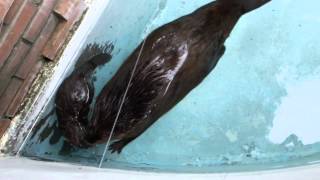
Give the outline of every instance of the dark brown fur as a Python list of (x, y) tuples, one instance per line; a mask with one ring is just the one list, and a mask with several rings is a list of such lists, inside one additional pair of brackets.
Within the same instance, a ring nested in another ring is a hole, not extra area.
[(88, 125), (88, 116), (90, 109), (90, 105), (94, 96), (93, 73), (97, 67), (106, 63), (111, 59), (110, 51), (112, 51), (113, 47), (111, 44), (106, 44), (105, 46), (91, 45), (88, 46), (80, 58), (79, 57), (80, 61), (71, 75), (64, 80), (58, 90), (56, 95), (55, 104), (56, 108), (55, 108), (58, 120), (58, 124), (59, 128), (62, 132), (66, 138), (71, 144), (81, 147), (86, 147), (91, 146), (86, 140), (87, 132), (86, 134), (86, 129)]
[[(197, 10), (191, 14), (180, 18), (159, 28), (153, 32), (147, 37), (135, 72), (122, 108), (112, 139), (116, 141), (110, 147), (111, 151), (120, 153), (123, 147), (142, 133), (160, 117), (173, 107), (205, 78), (213, 69), (225, 51), (224, 42), (229, 35), (236, 23), (243, 14), (264, 4), (270, 0), (221, 0), (209, 4)], [(98, 98), (90, 125), (89, 142), (96, 143), (105, 141), (110, 135), (110, 131), (115, 120), (122, 99), (135, 63), (138, 59), (138, 55), (142, 47), (142, 43), (125, 62), (114, 76), (104, 88)]]
[[(138, 57), (142, 44), (131, 54), (115, 75), (107, 84), (99, 95), (93, 112), (93, 116), (86, 128), (85, 141), (92, 144), (105, 142), (108, 138), (118, 112), (132, 73), (133, 77), (112, 137), (113, 142), (109, 148), (112, 152), (116, 152), (120, 153), (123, 147), (141, 134), (159, 118), (173, 107), (204, 79), (214, 68), (225, 51), (224, 43), (239, 19), (245, 13), (255, 9), (270, 1), (271, 0), (218, 0), (200, 8), (189, 15), (180, 18), (155, 30), (147, 37), (139, 61)], [(137, 69), (133, 72), (134, 66), (138, 59)]]

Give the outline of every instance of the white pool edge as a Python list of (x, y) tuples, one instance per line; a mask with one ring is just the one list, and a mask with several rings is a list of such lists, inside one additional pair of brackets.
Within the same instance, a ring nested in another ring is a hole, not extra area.
[(277, 179), (282, 180), (318, 180), (320, 176), (320, 165), (310, 165), (302, 167), (289, 168), (285, 169), (264, 171), (254, 172), (232, 173), (207, 174), (169, 173), (155, 173), (139, 171), (133, 171), (109, 169), (102, 169), (61, 163), (37, 161), (31, 160), (25, 158), (3, 157), (0, 161), (0, 179), (21, 179), (22, 176), (24, 180), (31, 179), (65, 179), (105, 179), (128, 180), (139, 180), (143, 179), (158, 180), (180, 180), (178, 179), (187, 180), (260, 180), (273, 180)]

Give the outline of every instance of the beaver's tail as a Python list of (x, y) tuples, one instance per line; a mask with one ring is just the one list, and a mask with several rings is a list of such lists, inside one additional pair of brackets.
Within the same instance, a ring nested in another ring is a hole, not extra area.
[(243, 10), (245, 14), (246, 13), (256, 9), (271, 1), (272, 0), (217, 0), (218, 2), (226, 5), (231, 4), (235, 4), (239, 5)]
[(88, 63), (95, 67), (97, 67), (103, 65), (108, 62), (109, 62), (112, 57), (110, 54), (104, 53), (103, 54), (99, 54), (95, 56), (94, 56), (88, 61), (86, 62)]
[(108, 42), (106, 42), (102, 44), (92, 43), (94, 44), (88, 44), (83, 51), (76, 64), (75, 67), (76, 71), (78, 69), (83, 69), (83, 67), (91, 66), (89, 67), (94, 68), (105, 64), (112, 59), (112, 52), (114, 48), (114, 46), (112, 42), (106, 41)]
[(110, 54), (100, 54), (92, 57), (88, 60), (79, 66), (75, 68), (75, 72), (74, 70), (73, 74), (80, 74), (78, 73), (84, 74), (88, 76), (92, 76), (91, 75), (95, 69), (99, 66), (101, 66), (108, 62), (109, 62), (112, 57)]

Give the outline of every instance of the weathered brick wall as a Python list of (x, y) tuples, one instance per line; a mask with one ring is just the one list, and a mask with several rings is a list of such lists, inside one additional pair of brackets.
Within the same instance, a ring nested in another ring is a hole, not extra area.
[(45, 62), (55, 60), (58, 52), (60, 51), (72, 28), (84, 12), (86, 8), (85, 0), (0, 0), (0, 138), (10, 124), (11, 118), (15, 116), (37, 74)]

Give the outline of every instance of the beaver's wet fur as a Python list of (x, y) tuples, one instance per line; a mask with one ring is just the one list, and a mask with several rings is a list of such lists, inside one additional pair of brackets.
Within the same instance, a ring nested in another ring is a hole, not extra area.
[(88, 124), (88, 116), (90, 109), (90, 105), (92, 102), (94, 95), (93, 74), (95, 69), (111, 60), (111, 52), (113, 48), (113, 44), (106, 44), (103, 46), (99, 46), (94, 44), (87, 47), (82, 55), (88, 57), (80, 57), (78, 62), (73, 72), (63, 81), (58, 90), (56, 95), (55, 102), (55, 110), (57, 115), (59, 128), (69, 142), (74, 145), (81, 147), (87, 147), (91, 146), (86, 140), (86, 131)]
[[(198, 9), (192, 13), (162, 26), (151, 33), (145, 40), (144, 47), (142, 42), (120, 68), (114, 76), (106, 85), (97, 98), (92, 117), (84, 131), (80, 130), (74, 131), (74, 136), (78, 136), (86, 140), (73, 143), (79, 146), (83, 146), (106, 142), (109, 136), (118, 112), (131, 76), (133, 74), (132, 79), (113, 134), (112, 135), (112, 143), (109, 148), (112, 152), (116, 152), (120, 153), (124, 146), (140, 135), (159, 118), (173, 107), (204, 79), (214, 68), (225, 51), (224, 43), (239, 19), (244, 14), (261, 6), (271, 0), (219, 0), (210, 3)], [(135, 71), (133, 72), (136, 61), (137, 65)]]

